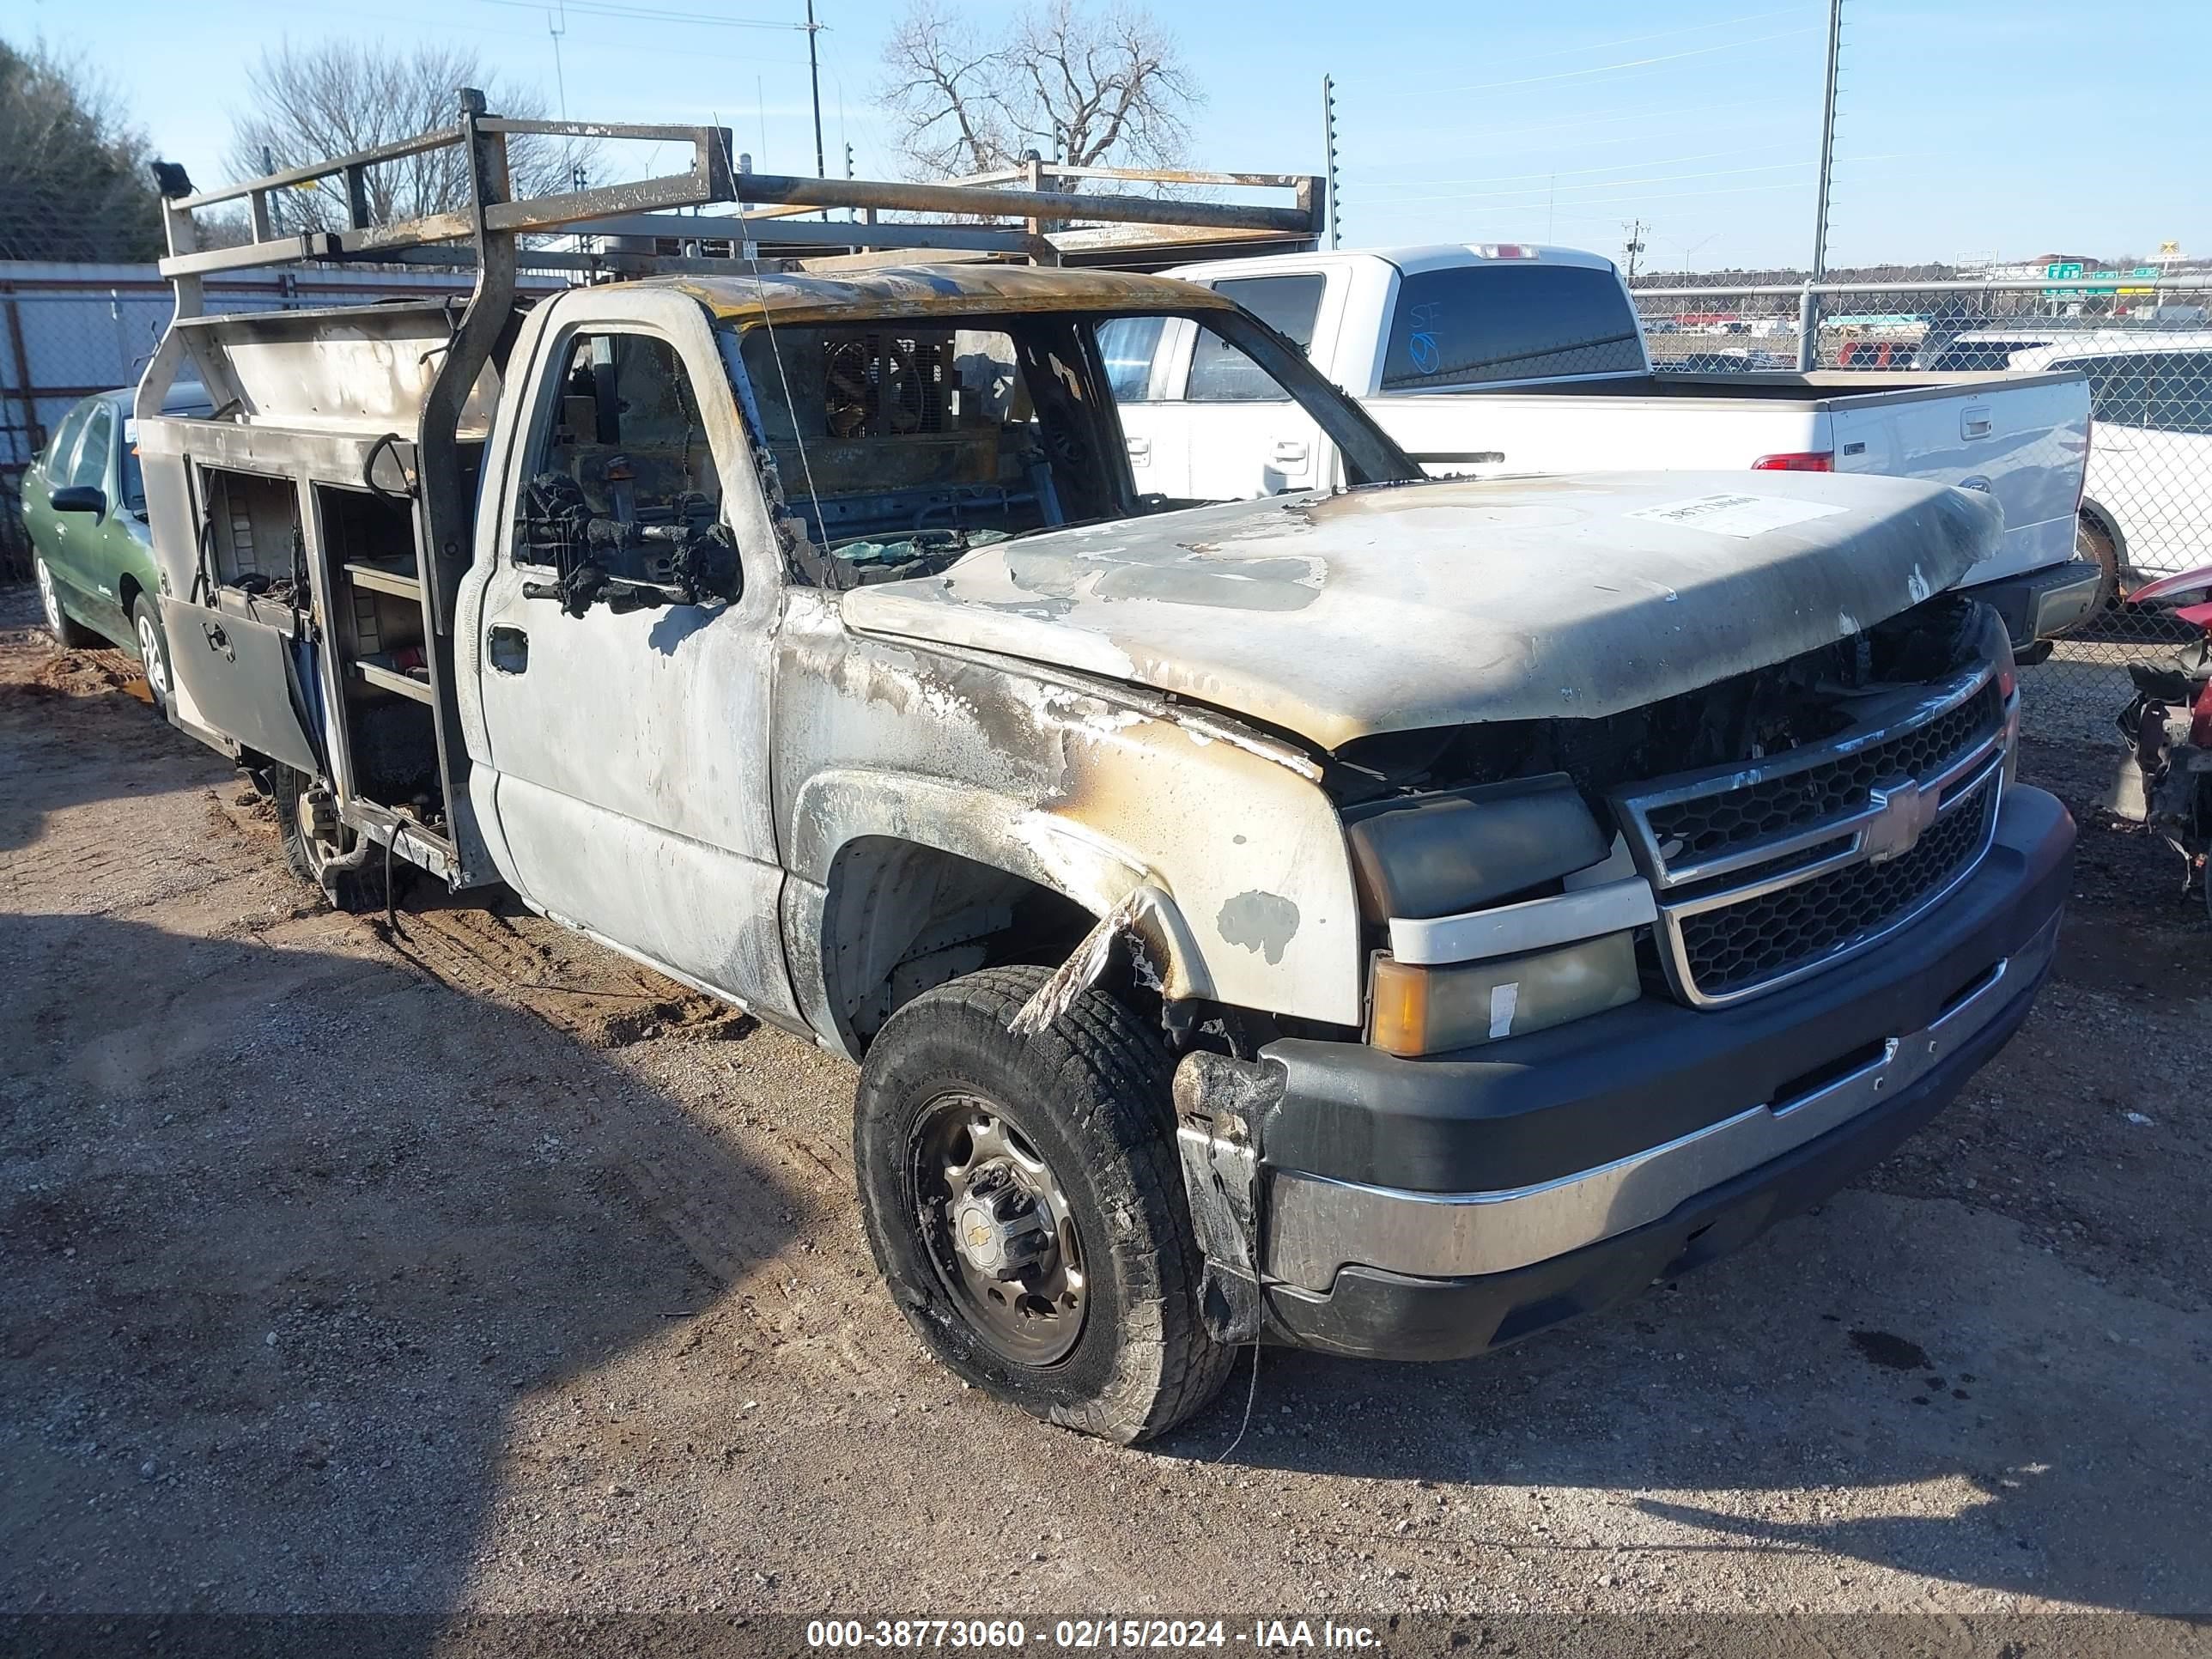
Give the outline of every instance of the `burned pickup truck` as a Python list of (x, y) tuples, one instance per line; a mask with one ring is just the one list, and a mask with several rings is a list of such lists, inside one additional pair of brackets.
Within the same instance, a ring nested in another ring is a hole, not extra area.
[[(859, 1061), (855, 1154), (866, 1231), (896, 1300), (934, 1354), (978, 1386), (1049, 1419), (1126, 1441), (1160, 1431), (1204, 1404), (1249, 1340), (1403, 1358), (1472, 1355), (1723, 1253), (1829, 1192), (1938, 1110), (2025, 1018), (2052, 955), (2073, 833), (2058, 802), (2011, 779), (2018, 700), (2002, 623), (1948, 589), (2000, 531), (1975, 496), (1908, 481), (1731, 473), (1430, 482), (1286, 341), (1219, 296), (1160, 278), (979, 263), (799, 272), (685, 255), (674, 273), (515, 297), (513, 234), (599, 210), (581, 197), (525, 214), (496, 187), (497, 119), (467, 110), (454, 133), (489, 181), (471, 212), (412, 232), (459, 239), (479, 271), (471, 304), (198, 316), (192, 274), (291, 246), (192, 252), (190, 197), (169, 205), (180, 313), (140, 392), (138, 427), (180, 723), (269, 782), (295, 866), (346, 904), (380, 903), (395, 860), (465, 889), (501, 882), (546, 915)], [(1347, 489), (1210, 504), (1137, 493), (1100, 346), (1105, 326), (1192, 330), (1255, 400), (1296, 401), (1346, 458)], [(391, 257), (400, 233), (364, 227), (302, 249), (307, 258)], [(189, 365), (216, 406), (205, 419), (161, 417), (164, 386)]]

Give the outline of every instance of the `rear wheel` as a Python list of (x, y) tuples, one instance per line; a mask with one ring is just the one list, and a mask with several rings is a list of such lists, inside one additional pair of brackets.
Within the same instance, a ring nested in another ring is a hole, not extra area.
[(2101, 579), (2096, 599), (2089, 612), (2074, 631), (2090, 625), (2121, 598), (2121, 577), (2116, 542), (2106, 526), (2094, 515), (2084, 511), (2077, 515), (2076, 558), (2094, 562), (2100, 566)]
[(62, 604), (58, 586), (42, 555), (34, 558), (35, 577), (48, 631), (63, 648), (84, 649), (102, 643), (101, 637), (70, 617)]
[(132, 617), (134, 633), (155, 709), (166, 718), (168, 714), (172, 692), (172, 674), (165, 634), (153, 601), (143, 593), (133, 601)]
[(336, 908), (355, 914), (384, 908), (387, 896), (386, 860), (374, 854), (358, 866), (343, 862), (359, 846), (356, 832), (337, 818), (334, 800), (315, 781), (298, 770), (279, 764), (271, 767), (274, 799), (279, 819), (287, 866), (301, 879), (319, 888)]
[(1041, 968), (1003, 968), (978, 973), (927, 992), (896, 1012), (871, 1045), (858, 1093), (854, 1157), (866, 1228), (872, 1251), (902, 1310), (932, 1353), (955, 1372), (998, 1398), (1055, 1423), (1126, 1443), (1160, 1433), (1206, 1405), (1225, 1379), (1236, 1353), (1207, 1335), (1198, 1300), (1202, 1264), (1191, 1231), (1173, 1137), (1170, 1054), (1159, 1037), (1121, 1003), (1093, 989), (1035, 1037), (1014, 1037), (1006, 1025), (1047, 975)]

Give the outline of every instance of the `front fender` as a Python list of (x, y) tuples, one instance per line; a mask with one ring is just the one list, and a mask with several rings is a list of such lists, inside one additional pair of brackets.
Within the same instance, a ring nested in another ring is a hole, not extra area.
[(1348, 854), (1339, 818), (1304, 757), (1223, 718), (1097, 683), (1054, 678), (1028, 664), (928, 651), (847, 631), (829, 605), (787, 613), (776, 702), (777, 802), (790, 884), (785, 913), (795, 967), (819, 927), (822, 896), (840, 849), (860, 836), (887, 836), (954, 854), (1052, 888), (1102, 918), (1142, 885), (1158, 890), (1135, 928), (1157, 947), (1167, 993), (1346, 1025), (1360, 1019), (1360, 926)]

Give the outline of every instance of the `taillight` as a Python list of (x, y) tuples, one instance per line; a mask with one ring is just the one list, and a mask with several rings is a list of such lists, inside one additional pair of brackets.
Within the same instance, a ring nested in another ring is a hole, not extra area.
[(1799, 452), (1770, 454), (1759, 457), (1752, 465), (1752, 470), (1812, 472), (1832, 472), (1835, 470), (1833, 452)]

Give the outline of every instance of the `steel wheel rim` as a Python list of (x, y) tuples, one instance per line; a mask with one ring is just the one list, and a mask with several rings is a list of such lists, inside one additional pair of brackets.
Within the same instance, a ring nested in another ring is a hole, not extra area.
[(50, 630), (58, 636), (63, 625), (63, 617), (54, 582), (44, 558), (34, 561), (37, 584)]
[[(940, 1281), (971, 1330), (999, 1357), (1034, 1370), (1061, 1364), (1078, 1345), (1087, 1317), (1089, 1301), (1084, 1243), (1064, 1189), (1018, 1121), (995, 1103), (965, 1092), (949, 1092), (930, 1100), (916, 1120), (910, 1155), (919, 1220), (927, 1254)], [(1049, 1250), (1013, 1278), (995, 1274), (981, 1267), (957, 1236), (956, 1223), (987, 1179), (987, 1171), (999, 1171), (1041, 1217), (1051, 1237)]]
[(160, 640), (150, 615), (142, 614), (137, 621), (137, 629), (141, 651), (142, 665), (156, 704), (166, 704), (168, 691), (166, 662)]
[(319, 836), (313, 827), (313, 815), (308, 805), (308, 791), (302, 790), (294, 802), (293, 817), (310, 868), (318, 876), (332, 858), (345, 851), (343, 847), (336, 846)]

